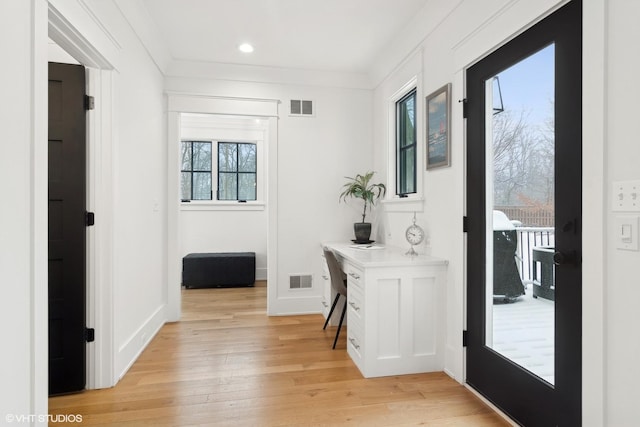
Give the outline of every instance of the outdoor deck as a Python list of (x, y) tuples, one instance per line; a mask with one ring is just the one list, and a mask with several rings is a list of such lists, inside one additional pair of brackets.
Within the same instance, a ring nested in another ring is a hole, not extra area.
[(541, 298), (532, 298), (532, 285), (528, 284), (525, 294), (513, 302), (493, 304), (493, 349), (504, 356), (550, 383), (554, 384), (554, 301)]
[[(528, 227), (516, 226), (518, 244), (515, 255), (515, 262), (526, 291), (525, 295), (509, 302), (499, 298), (494, 298), (488, 318), (493, 326), (488, 328), (487, 345), (502, 355), (553, 385), (554, 383), (554, 353), (555, 305), (553, 299), (533, 298), (534, 278), (540, 280), (543, 275), (541, 262), (533, 262), (533, 251), (541, 247), (553, 247), (555, 243), (554, 227)], [(553, 273), (545, 278), (552, 283), (555, 278)]]

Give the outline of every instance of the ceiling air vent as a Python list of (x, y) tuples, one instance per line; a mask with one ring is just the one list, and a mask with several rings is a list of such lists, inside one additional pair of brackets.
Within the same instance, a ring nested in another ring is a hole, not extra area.
[(314, 116), (314, 112), (313, 101), (309, 100), (290, 100), (290, 116), (302, 116), (309, 117)]

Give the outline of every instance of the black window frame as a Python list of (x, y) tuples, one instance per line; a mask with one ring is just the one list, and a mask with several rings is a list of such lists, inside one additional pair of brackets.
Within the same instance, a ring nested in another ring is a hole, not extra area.
[(211, 156), (213, 155), (212, 149), (213, 147), (211, 141), (192, 140), (181, 141), (181, 144), (189, 144), (190, 156), (190, 169), (182, 169), (183, 164), (181, 158), (181, 175), (184, 173), (189, 173), (191, 181), (189, 198), (184, 198), (182, 192), (182, 187), (180, 191), (182, 201), (205, 201), (213, 199), (213, 189), (211, 187), (209, 197), (210, 198), (194, 198), (194, 173), (203, 174), (209, 173), (210, 186), (212, 187), (213, 183), (212, 178), (212, 158), (210, 162), (209, 170), (194, 170), (194, 154), (193, 145), (194, 143), (203, 144), (209, 144)]
[[(417, 168), (418, 143), (417, 138), (417, 88), (413, 88), (395, 103), (396, 108), (396, 142), (396, 194), (400, 196), (404, 196), (417, 193), (417, 177), (418, 173)], [(413, 143), (404, 145), (400, 143), (406, 138), (407, 133), (402, 115), (402, 107), (412, 97), (414, 106), (413, 111)], [(402, 154), (412, 149), (414, 153), (413, 160), (413, 170), (412, 191), (409, 191), (405, 177), (406, 175), (405, 171), (407, 166), (405, 161), (406, 157)]]
[[(252, 201), (257, 201), (258, 173), (258, 147), (256, 142), (236, 142), (218, 141), (217, 146), (217, 184), (216, 199), (219, 201), (237, 201), (241, 202)], [(231, 145), (236, 145), (236, 167), (235, 171), (221, 171), (220, 162), (221, 157), (220, 154), (220, 148), (222, 144)], [(239, 156), (240, 151), (239, 146), (248, 145), (254, 146), (255, 152), (255, 163), (253, 172), (243, 171), (239, 171)], [(234, 199), (226, 198), (228, 199), (220, 199), (221, 177), (223, 175), (236, 175), (236, 198)], [(239, 199), (240, 175), (253, 175), (255, 184), (253, 198)]]

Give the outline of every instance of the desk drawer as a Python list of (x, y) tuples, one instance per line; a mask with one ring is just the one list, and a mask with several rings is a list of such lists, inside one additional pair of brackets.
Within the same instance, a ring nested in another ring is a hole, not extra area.
[(325, 318), (327, 317), (330, 310), (330, 307), (332, 303), (327, 300), (329, 299), (325, 296), (327, 295), (323, 295), (321, 299), (321, 307), (322, 313)]
[(363, 359), (364, 351), (364, 333), (362, 325), (359, 321), (352, 321), (355, 319), (350, 319), (349, 323), (347, 327), (347, 346), (348, 352), (358, 365)]
[(358, 288), (352, 287), (348, 289), (348, 297), (347, 301), (348, 307), (347, 312), (348, 316), (347, 337), (347, 345), (348, 351), (354, 361), (358, 364), (363, 361), (364, 355), (364, 324), (364, 312), (362, 304), (363, 298), (362, 294)]
[(362, 323), (364, 320), (364, 300), (363, 295), (360, 289), (356, 286), (352, 286), (347, 288), (347, 298), (349, 318), (353, 317)]
[(363, 285), (364, 281), (364, 275), (363, 271), (353, 265), (349, 263), (344, 263), (343, 268), (347, 276), (348, 282), (348, 286), (356, 286), (361, 289)]
[(327, 317), (332, 303), (331, 296), (331, 288), (330, 275), (326, 261), (324, 257), (325, 256), (321, 256), (322, 276), (321, 274), (322, 284), (322, 289), (323, 291), (321, 301), (322, 308), (322, 312), (325, 318)]

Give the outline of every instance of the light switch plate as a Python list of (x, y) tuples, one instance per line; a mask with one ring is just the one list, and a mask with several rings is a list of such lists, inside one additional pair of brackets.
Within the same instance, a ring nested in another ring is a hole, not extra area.
[(615, 217), (614, 224), (615, 229), (614, 234), (617, 249), (637, 251), (639, 250), (639, 234), (640, 216), (636, 215), (619, 215)]
[(612, 191), (612, 210), (620, 212), (640, 212), (640, 180), (634, 180), (630, 181), (619, 181), (613, 182)]

